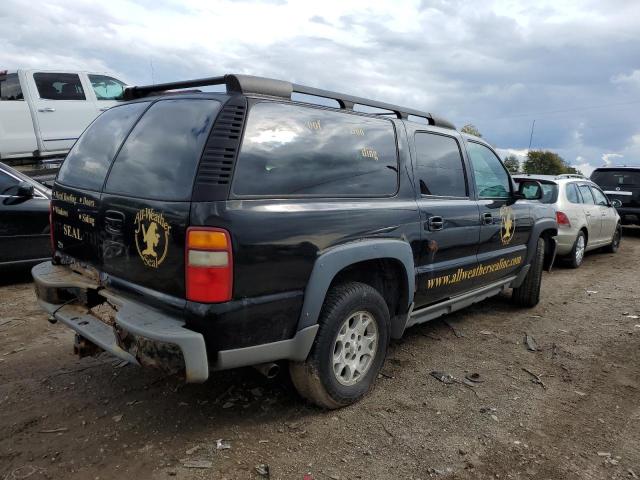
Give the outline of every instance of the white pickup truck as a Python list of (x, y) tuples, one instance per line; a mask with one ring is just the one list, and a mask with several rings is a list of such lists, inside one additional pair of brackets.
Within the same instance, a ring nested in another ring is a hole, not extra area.
[(0, 161), (11, 164), (33, 163), (48, 158), (64, 156), (84, 129), (103, 111), (116, 104), (126, 84), (109, 74), (72, 71), (17, 70), (12, 72), (0, 71)]

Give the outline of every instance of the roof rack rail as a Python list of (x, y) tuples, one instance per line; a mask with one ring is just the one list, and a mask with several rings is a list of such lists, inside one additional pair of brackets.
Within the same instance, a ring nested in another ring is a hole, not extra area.
[(580, 178), (582, 179), (587, 178), (584, 175), (580, 174), (560, 174), (555, 177), (556, 179), (569, 178)]
[(126, 87), (124, 94), (124, 100), (131, 100), (145, 97), (151, 94), (171, 90), (218, 85), (225, 85), (228, 93), (253, 94), (285, 98), (290, 100), (293, 92), (324, 98), (336, 100), (341, 109), (353, 110), (354, 105), (362, 105), (390, 111), (398, 118), (407, 120), (410, 115), (423, 118), (431, 125), (455, 130), (455, 126), (451, 122), (433, 115), (430, 113), (355, 96), (292, 83), (286, 81), (240, 74), (229, 74), (222, 76), (205, 78), (152, 85)]

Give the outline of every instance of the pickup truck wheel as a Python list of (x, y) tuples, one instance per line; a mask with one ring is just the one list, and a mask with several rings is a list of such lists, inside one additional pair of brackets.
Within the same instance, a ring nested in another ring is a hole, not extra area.
[(523, 283), (518, 287), (513, 289), (512, 300), (516, 305), (529, 308), (533, 307), (539, 303), (542, 274), (544, 261), (545, 247), (545, 240), (539, 237), (533, 259), (528, 273)]
[(332, 409), (343, 407), (359, 400), (371, 389), (384, 361), (389, 340), (390, 320), (387, 304), (379, 292), (370, 286), (359, 282), (350, 282), (333, 287), (327, 295), (320, 315), (318, 332), (308, 358), (303, 362), (290, 362), (290, 373), (293, 383), (300, 394), (311, 402), (321, 407)]

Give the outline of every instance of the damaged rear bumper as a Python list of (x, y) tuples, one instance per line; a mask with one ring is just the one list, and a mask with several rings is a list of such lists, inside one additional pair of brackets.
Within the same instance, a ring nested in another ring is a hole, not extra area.
[[(97, 280), (75, 272), (68, 267), (52, 265), (49, 261), (33, 267), (32, 272), (40, 306), (57, 320), (71, 328), (78, 334), (117, 357), (135, 364), (158, 367), (169, 371), (184, 370), (187, 382), (197, 383), (206, 381), (209, 375), (209, 363), (204, 339), (202, 335), (185, 327), (185, 322), (164, 312), (126, 298), (102, 287)], [(86, 298), (89, 292), (115, 307), (112, 324), (106, 323), (91, 312), (82, 300), (74, 301), (74, 296)]]

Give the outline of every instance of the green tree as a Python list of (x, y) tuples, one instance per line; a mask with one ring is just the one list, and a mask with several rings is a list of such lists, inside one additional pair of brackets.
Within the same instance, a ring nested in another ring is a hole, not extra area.
[(564, 159), (554, 152), (546, 150), (532, 150), (528, 152), (527, 157), (523, 165), (523, 172), (533, 174), (557, 175), (564, 174), (581, 174), (578, 170), (568, 164)]
[(467, 124), (461, 128), (461, 132), (476, 136), (481, 138), (483, 136), (482, 135), (475, 125), (471, 124)]
[(504, 158), (503, 162), (508, 171), (513, 174), (518, 173), (519, 173), (520, 167), (520, 163), (516, 156), (512, 154), (511, 154)]

